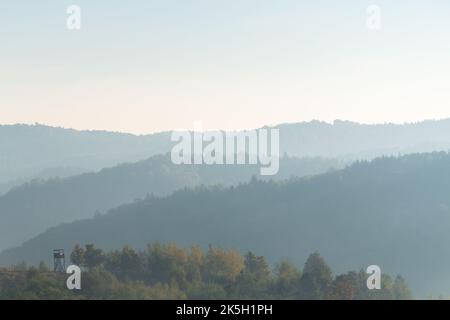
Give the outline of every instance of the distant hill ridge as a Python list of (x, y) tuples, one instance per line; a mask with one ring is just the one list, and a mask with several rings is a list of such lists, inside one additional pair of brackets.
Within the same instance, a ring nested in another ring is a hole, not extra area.
[[(154, 155), (169, 153), (174, 143), (170, 141), (170, 131), (140, 136), (131, 134), (102, 131), (84, 131), (38, 125), (0, 125), (0, 185), (14, 180), (26, 178), (52, 168), (83, 168), (86, 172), (127, 162), (134, 162), (148, 158)], [(369, 159), (383, 155), (393, 155), (417, 152), (445, 151), (450, 150), (450, 119), (444, 119), (405, 124), (360, 124), (348, 121), (335, 120), (332, 124), (319, 121), (315, 121), (276, 125), (280, 130), (281, 154), (285, 153), (298, 157), (313, 157), (338, 158), (349, 160), (362, 159)]]

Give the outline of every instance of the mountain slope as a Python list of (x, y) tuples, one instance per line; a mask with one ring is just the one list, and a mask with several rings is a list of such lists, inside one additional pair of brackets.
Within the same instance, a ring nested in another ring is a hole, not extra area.
[(443, 153), (434, 153), (393, 158), (380, 158), (369, 163), (363, 162), (357, 163), (345, 169), (313, 177), (277, 183), (257, 181), (231, 188), (204, 188), (180, 191), (167, 198), (157, 199), (150, 197), (145, 200), (119, 207), (102, 216), (55, 227), (27, 242), (23, 246), (3, 252), (0, 256), (0, 262), (6, 264), (25, 260), (33, 263), (48, 259), (53, 248), (62, 247), (69, 251), (77, 243), (94, 243), (103, 248), (117, 248), (127, 244), (138, 247), (154, 241), (175, 242), (187, 245), (196, 243), (206, 246), (210, 244), (252, 250), (268, 256), (272, 261), (287, 257), (297, 262), (303, 261), (309, 252), (317, 250), (327, 256), (332, 266), (339, 272), (354, 266), (366, 267), (373, 264), (379, 265), (383, 272), (403, 274), (419, 296), (429, 293), (449, 293), (450, 283), (450, 196), (450, 155)]
[[(21, 186), (0, 197), (0, 249), (5, 249), (19, 244), (55, 225), (80, 219), (93, 217), (97, 212), (102, 212), (122, 204), (144, 197), (148, 194), (167, 195), (180, 188), (214, 184), (229, 185), (249, 181), (252, 175), (259, 175), (259, 166), (253, 165), (204, 166), (174, 165), (171, 161), (169, 156), (155, 156), (150, 159), (130, 164), (125, 164), (110, 168), (94, 173), (88, 173), (63, 179), (39, 180)], [(343, 166), (335, 160), (286, 158), (281, 160), (280, 173), (272, 178), (282, 179), (292, 175), (299, 176), (321, 173), (333, 167)]]

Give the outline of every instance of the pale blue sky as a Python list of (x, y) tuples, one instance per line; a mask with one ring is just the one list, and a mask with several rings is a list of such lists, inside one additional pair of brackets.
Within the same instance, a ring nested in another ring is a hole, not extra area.
[[(344, 119), (368, 123), (416, 121), (424, 119), (450, 117), (450, 1), (378, 1), (222, 0), (108, 1), (104, 0), (62, 1), (49, 0), (31, 1), (0, 1), (0, 123), (38, 123), (83, 129), (102, 129), (141, 133), (192, 127), (194, 121), (201, 120), (205, 129), (232, 129), (251, 128), (284, 122)], [(82, 30), (69, 32), (66, 27), (66, 7), (73, 3), (82, 8)], [(371, 31), (366, 28), (366, 8), (371, 4), (378, 4), (382, 11), (382, 31)]]

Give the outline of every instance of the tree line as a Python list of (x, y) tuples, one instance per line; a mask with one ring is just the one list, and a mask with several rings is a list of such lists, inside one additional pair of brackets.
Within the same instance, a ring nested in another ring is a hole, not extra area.
[(70, 256), (71, 262), (82, 268), (82, 290), (71, 291), (66, 288), (67, 274), (52, 272), (43, 262), (37, 267), (20, 264), (8, 269), (0, 269), (0, 299), (334, 299), (412, 299), (411, 292), (402, 276), (393, 277), (382, 273), (380, 290), (368, 290), (366, 283), (368, 275), (363, 270), (350, 272), (333, 276), (332, 270), (318, 252), (310, 254), (302, 269), (288, 261), (281, 261), (271, 268), (265, 257), (249, 252), (243, 255), (234, 250), (210, 246), (206, 251), (197, 245), (187, 249), (174, 244), (163, 244), (155, 243), (140, 251), (127, 246), (122, 249), (106, 252), (90, 244), (84, 246), (76, 245)]

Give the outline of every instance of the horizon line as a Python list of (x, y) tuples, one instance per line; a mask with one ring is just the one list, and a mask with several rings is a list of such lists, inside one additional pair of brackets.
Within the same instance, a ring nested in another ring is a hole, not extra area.
[(411, 121), (397, 122), (393, 121), (383, 122), (360, 122), (351, 120), (335, 119), (331, 121), (316, 119), (300, 121), (284, 122), (272, 125), (265, 125), (254, 128), (226, 129), (222, 128), (203, 130), (198, 130), (194, 129), (194, 121), (191, 128), (187, 129), (170, 129), (161, 131), (157, 131), (145, 133), (137, 133), (108, 129), (87, 129), (83, 128), (67, 127), (36, 122), (32, 123), (19, 122), (13, 123), (0, 123), (0, 127), (26, 126), (31, 127), (43, 127), (80, 132), (108, 133), (115, 134), (133, 135), (139, 137), (170, 133), (176, 131), (191, 131), (212, 132), (216, 131), (227, 132), (238, 132), (256, 130), (264, 128), (278, 128), (287, 125), (296, 125), (318, 123), (333, 126), (341, 123), (345, 123), (364, 126), (379, 126), (388, 125), (401, 126), (422, 124), (428, 122), (439, 122), (450, 121), (450, 117), (444, 118), (427, 118), (416, 121)]

